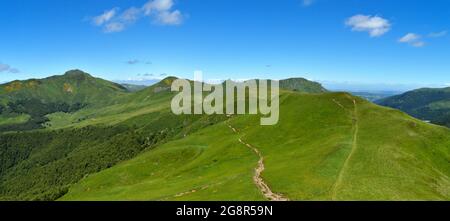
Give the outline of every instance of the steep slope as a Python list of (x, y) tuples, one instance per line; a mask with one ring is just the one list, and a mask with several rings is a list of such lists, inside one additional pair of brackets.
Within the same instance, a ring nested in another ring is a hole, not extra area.
[[(259, 126), (259, 116), (234, 116), (225, 121), (203, 129), (182, 139), (164, 144), (133, 159), (87, 177), (72, 187), (60, 200), (262, 200), (267, 199), (260, 185), (255, 185), (255, 180), (262, 162), (264, 169), (260, 177), (272, 193), (294, 200), (450, 200), (450, 130), (424, 123), (398, 111), (381, 107), (345, 93), (329, 93), (313, 95), (284, 91), (281, 97), (280, 122), (274, 126)], [(255, 148), (262, 156), (255, 154)]]
[(433, 123), (450, 127), (450, 88), (435, 89), (427, 88), (415, 90), (400, 95), (394, 96), (377, 101), (377, 103), (381, 105), (399, 109), (413, 116), (423, 120), (432, 122)]

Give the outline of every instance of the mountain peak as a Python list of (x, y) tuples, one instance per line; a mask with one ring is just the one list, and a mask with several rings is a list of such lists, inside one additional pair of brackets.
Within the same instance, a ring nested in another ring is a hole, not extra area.
[(178, 79), (178, 78), (173, 76), (169, 76), (161, 80), (158, 84), (160, 85), (162, 84), (167, 86), (171, 86), (172, 82)]
[(75, 70), (70, 70), (66, 72), (65, 72), (64, 76), (77, 77), (92, 77), (91, 75), (83, 71), (78, 69), (73, 69)]
[(291, 90), (296, 91), (310, 93), (320, 93), (327, 92), (327, 91), (320, 83), (308, 80), (304, 78), (288, 78), (290, 79), (281, 80), (280, 83), (280, 88), (287, 90)]

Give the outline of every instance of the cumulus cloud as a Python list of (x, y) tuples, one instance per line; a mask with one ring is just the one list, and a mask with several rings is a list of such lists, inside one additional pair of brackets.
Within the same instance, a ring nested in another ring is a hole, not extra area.
[(93, 23), (98, 26), (100, 26), (109, 21), (116, 15), (118, 9), (117, 8), (113, 8), (113, 9), (105, 11), (104, 13), (93, 18)]
[(139, 18), (141, 15), (141, 11), (140, 9), (135, 7), (132, 7), (124, 11), (121, 15), (120, 19), (124, 22), (134, 22), (139, 19)]
[(429, 34), (428, 37), (435, 38), (443, 37), (447, 35), (448, 33), (448, 31), (442, 31), (440, 32), (434, 32)]
[(142, 8), (143, 10), (145, 15), (148, 16), (152, 17), (156, 23), (164, 25), (177, 25), (181, 24), (183, 20), (183, 16), (179, 10), (172, 10), (174, 4), (173, 0), (151, 0), (145, 4)]
[(7, 64), (4, 64), (0, 62), (0, 73), (2, 72), (15, 73), (19, 73), (20, 71), (16, 68), (14, 68)]
[(405, 43), (410, 45), (414, 47), (422, 47), (426, 44), (424, 43), (426, 42), (422, 41), (422, 37), (420, 35), (413, 33), (409, 33), (399, 39), (398, 41), (401, 43)]
[(371, 37), (378, 37), (383, 35), (389, 31), (391, 27), (391, 25), (389, 21), (388, 20), (378, 16), (364, 15), (359, 14), (351, 17), (346, 20), (345, 24), (350, 27), (351, 27), (353, 31), (364, 32), (368, 32)]
[(178, 10), (173, 10), (174, 4), (174, 0), (150, 0), (141, 7), (131, 7), (124, 11), (119, 14), (120, 10), (118, 8), (114, 8), (106, 11), (100, 15), (96, 16), (92, 19), (93, 24), (97, 26), (102, 26), (105, 33), (120, 32), (124, 30), (129, 26), (133, 24), (141, 18), (148, 17), (152, 19), (154, 23), (162, 25), (180, 25), (183, 21), (183, 14)]
[(160, 12), (156, 17), (156, 22), (160, 24), (167, 25), (178, 25), (182, 23), (182, 15), (180, 11), (176, 10), (172, 12), (168, 11)]
[(151, 0), (147, 2), (143, 7), (145, 14), (148, 15), (152, 14), (154, 12), (166, 12), (170, 10), (173, 6), (174, 5), (173, 0)]

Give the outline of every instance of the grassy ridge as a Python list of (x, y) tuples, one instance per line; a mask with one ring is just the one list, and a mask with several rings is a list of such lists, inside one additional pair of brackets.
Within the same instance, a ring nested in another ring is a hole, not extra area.
[[(0, 124), (30, 123), (34, 116), (49, 118), (43, 123), (47, 129), (27, 132), (0, 133), (0, 200), (53, 200), (62, 196), (62, 200), (264, 200), (263, 196), (252, 180), (259, 158), (253, 151), (238, 141), (241, 139), (257, 148), (264, 157), (265, 170), (262, 176), (273, 192), (282, 194), (292, 200), (335, 200), (372, 199), (379, 200), (450, 199), (449, 188), (450, 130), (424, 123), (398, 111), (381, 107), (345, 93), (322, 93), (321, 85), (307, 84), (315, 88), (312, 94), (305, 93), (309, 89), (295, 79), (287, 79), (281, 87), (288, 90), (282, 91), (280, 121), (277, 125), (268, 127), (260, 126), (260, 116), (255, 115), (225, 116), (174, 116), (170, 110), (170, 102), (173, 95), (170, 91), (170, 85), (175, 78), (170, 77), (152, 86), (130, 94), (118, 85), (75, 71), (60, 77), (52, 77), (50, 81), (59, 80), (54, 87), (48, 86), (49, 91), (66, 90), (57, 96), (47, 92), (49, 100), (44, 96), (38, 96), (46, 102), (24, 102), (21, 96), (27, 97), (30, 89), (18, 90), (5, 94), (0, 93), (0, 98), (15, 100), (18, 108), (31, 106), (40, 108), (21, 108), (34, 110), (29, 121), (26, 114), (10, 113), (2, 107), (0, 117), (11, 116), (16, 118), (0, 118)], [(74, 88), (63, 83), (73, 78), (76, 82), (81, 79), (79, 88), (83, 88), (92, 83), (102, 90), (80, 90), (87, 92), (75, 95)], [(74, 112), (68, 110), (80, 101), (92, 102)], [(103, 90), (114, 90), (110, 97), (102, 98)], [(57, 103), (65, 96), (70, 96), (68, 105)], [(235, 127), (238, 133), (234, 133), (227, 125)]]
[[(283, 92), (281, 99), (281, 111), (279, 124), (272, 127), (259, 126), (259, 116), (237, 116), (227, 121), (238, 129), (239, 134), (232, 133), (225, 123), (206, 128), (183, 139), (165, 144), (143, 154), (136, 158), (96, 174), (90, 176), (71, 188), (60, 200), (214, 200), (247, 200), (264, 199), (255, 187), (251, 178), (258, 159), (250, 150), (238, 142), (240, 138), (260, 149), (265, 159), (265, 169), (263, 176), (274, 192), (280, 193), (292, 200), (329, 200), (333, 199), (348, 200), (414, 200), (419, 199), (448, 200), (450, 196), (449, 184), (450, 134), (448, 129), (429, 125), (394, 110), (383, 108), (344, 93), (312, 95)], [(359, 128), (355, 134), (355, 125)]]

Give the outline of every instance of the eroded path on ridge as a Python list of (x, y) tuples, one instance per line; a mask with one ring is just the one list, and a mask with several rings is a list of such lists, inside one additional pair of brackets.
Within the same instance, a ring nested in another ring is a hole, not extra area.
[[(242, 144), (251, 149), (259, 158), (259, 160), (256, 168), (255, 169), (255, 173), (253, 177), (253, 180), (255, 184), (262, 193), (264, 197), (271, 201), (289, 201), (289, 199), (285, 197), (284, 197), (280, 194), (274, 193), (270, 188), (264, 181), (262, 177), (262, 173), (265, 169), (264, 160), (264, 158), (261, 153), (257, 148), (250, 144), (245, 142), (240, 138), (237, 140)], [(237, 129), (232, 126), (228, 123), (227, 124), (228, 126), (234, 133), (239, 134)]]
[[(358, 140), (357, 140), (359, 128), (358, 125), (358, 115), (357, 104), (356, 100), (353, 99), (354, 109), (353, 108), (352, 120), (353, 128), (352, 143), (351, 150), (342, 167), (340, 171), (339, 172), (338, 176), (332, 190), (331, 195), (332, 200), (336, 200), (337, 192), (342, 183), (343, 178), (347, 169), (349, 162), (354, 154), (354, 153), (358, 146), (357, 144)], [(341, 106), (343, 105), (338, 105)]]

